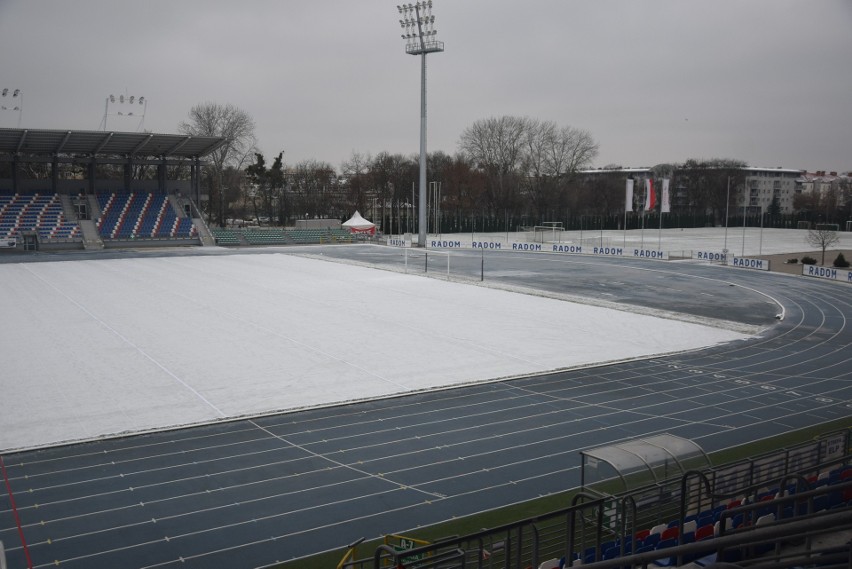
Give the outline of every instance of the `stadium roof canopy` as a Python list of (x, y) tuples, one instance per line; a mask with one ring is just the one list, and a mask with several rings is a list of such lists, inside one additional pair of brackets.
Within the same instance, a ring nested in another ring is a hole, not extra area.
[(119, 156), (139, 158), (163, 157), (184, 158), (200, 158), (210, 153), (227, 141), (223, 138), (216, 137), (130, 132), (23, 129), (0, 128), (0, 154), (11, 154), (51, 155), (64, 154), (97, 156)]

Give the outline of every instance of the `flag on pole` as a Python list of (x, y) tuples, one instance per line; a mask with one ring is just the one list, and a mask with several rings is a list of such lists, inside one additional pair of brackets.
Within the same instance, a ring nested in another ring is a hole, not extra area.
[(626, 187), (625, 212), (633, 212), (633, 203), (634, 183), (634, 179), (627, 179)]
[(662, 186), (661, 205), (661, 213), (670, 213), (671, 206), (670, 199), (670, 180), (664, 177)]
[(656, 205), (656, 197), (654, 191), (653, 185), (653, 181), (649, 178), (645, 180), (646, 189), (645, 204), (645, 211), (653, 210)]

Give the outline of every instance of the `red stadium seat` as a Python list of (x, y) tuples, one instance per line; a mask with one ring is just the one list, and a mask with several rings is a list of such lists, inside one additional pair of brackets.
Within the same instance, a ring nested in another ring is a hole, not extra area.
[(710, 538), (714, 537), (714, 527), (711, 523), (700, 527), (696, 530), (695, 535), (695, 541), (699, 541)]

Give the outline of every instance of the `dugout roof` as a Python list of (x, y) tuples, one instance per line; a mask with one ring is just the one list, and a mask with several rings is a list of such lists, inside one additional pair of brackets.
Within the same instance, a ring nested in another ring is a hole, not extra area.
[(0, 154), (22, 154), (51, 155), (64, 154), (112, 156), (121, 156), (139, 158), (166, 157), (181, 158), (200, 158), (210, 153), (227, 141), (220, 137), (193, 136), (177, 134), (162, 134), (133, 132), (20, 129), (0, 128)]
[(663, 433), (587, 450), (581, 451), (582, 462), (581, 483), (583, 487), (605, 480), (619, 479), (622, 486), (621, 490), (630, 490), (650, 484), (659, 483), (676, 476), (682, 476), (687, 470), (703, 470), (712, 466), (708, 457), (701, 447), (693, 441), (667, 433)]

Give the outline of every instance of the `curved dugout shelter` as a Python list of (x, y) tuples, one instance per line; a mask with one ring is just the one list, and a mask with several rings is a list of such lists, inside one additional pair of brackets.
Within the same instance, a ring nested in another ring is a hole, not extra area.
[(700, 446), (691, 440), (666, 433), (582, 451), (581, 486), (584, 490), (592, 490), (599, 493), (616, 494), (651, 484), (656, 484), (668, 479), (681, 476), (688, 470), (704, 470), (712, 466), (707, 455)]

